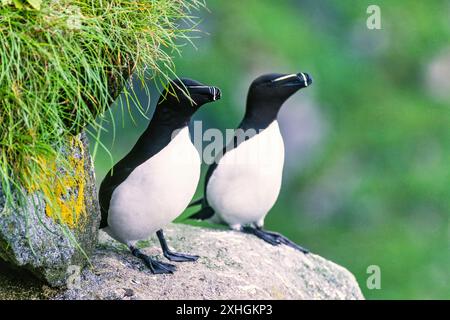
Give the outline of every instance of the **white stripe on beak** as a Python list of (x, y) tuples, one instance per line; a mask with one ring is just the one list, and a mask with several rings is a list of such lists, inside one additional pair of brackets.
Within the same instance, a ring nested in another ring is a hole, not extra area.
[(291, 75), (287, 75), (274, 79), (273, 82), (277, 82), (280, 81), (293, 77), (297, 77), (297, 74), (289, 74)]
[(307, 79), (304, 73), (302, 72), (301, 71), (301, 75), (304, 81), (305, 88), (306, 87), (308, 87)]

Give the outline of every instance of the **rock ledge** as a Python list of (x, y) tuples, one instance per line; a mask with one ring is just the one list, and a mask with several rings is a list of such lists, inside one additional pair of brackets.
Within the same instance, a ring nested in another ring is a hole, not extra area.
[[(152, 275), (138, 259), (130, 255), (125, 247), (112, 240), (104, 233), (100, 231), (100, 244), (92, 260), (93, 268), (86, 269), (82, 272), (79, 287), (59, 292), (52, 298), (61, 299), (365, 299), (353, 275), (342, 267), (314, 254), (305, 255), (285, 246), (273, 247), (252, 236), (232, 231), (214, 230), (177, 224), (172, 224), (164, 230), (170, 246), (180, 252), (199, 254), (201, 258), (196, 263), (177, 263), (178, 271), (172, 275)], [(165, 261), (156, 239), (141, 243), (144, 252)]]

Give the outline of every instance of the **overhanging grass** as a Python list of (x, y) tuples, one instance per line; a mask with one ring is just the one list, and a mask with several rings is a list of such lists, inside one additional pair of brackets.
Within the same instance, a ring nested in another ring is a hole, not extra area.
[[(173, 55), (179, 53), (179, 45), (189, 40), (189, 34), (196, 25), (190, 12), (204, 5), (202, 0), (74, 1), (43, 1), (39, 10), (25, 4), (22, 9), (0, 1), (0, 176), (7, 207), (18, 201), (12, 190), (20, 190), (21, 196), (28, 190), (51, 189), (55, 179), (47, 179), (48, 159), (67, 169), (61, 172), (70, 172), (69, 164), (58, 151), (67, 144), (67, 139), (91, 123), (100, 131), (100, 125), (95, 126), (95, 117), (103, 113), (119, 93), (131, 73), (143, 80), (149, 76), (164, 82), (174, 75)], [(49, 205), (54, 205), (56, 199), (46, 199)], [(129, 93), (125, 102), (133, 100), (133, 95)]]

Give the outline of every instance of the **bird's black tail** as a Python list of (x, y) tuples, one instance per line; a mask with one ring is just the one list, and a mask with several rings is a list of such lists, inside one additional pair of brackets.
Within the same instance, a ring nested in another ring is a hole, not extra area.
[(207, 206), (202, 208), (199, 211), (188, 217), (186, 218), (188, 219), (201, 220), (205, 220), (210, 218), (214, 215), (214, 211), (211, 207)]
[[(214, 215), (214, 211), (210, 206), (206, 205), (205, 204), (200, 210), (186, 218), (187, 219), (201, 220), (205, 220), (210, 218)], [(187, 207), (191, 207), (204, 204), (204, 199), (202, 198), (191, 202)]]
[(199, 205), (201, 205), (203, 201), (203, 198), (201, 198), (192, 202), (188, 205), (188, 208), (191, 207)]

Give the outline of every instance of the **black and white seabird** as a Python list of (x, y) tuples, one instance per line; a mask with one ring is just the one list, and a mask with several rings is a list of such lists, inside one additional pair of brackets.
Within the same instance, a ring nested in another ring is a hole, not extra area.
[(173, 80), (161, 96), (149, 125), (129, 153), (112, 168), (101, 183), (99, 195), (102, 216), (100, 227), (116, 240), (127, 245), (134, 256), (143, 260), (153, 273), (171, 273), (176, 269), (174, 265), (155, 260), (142, 253), (135, 245), (138, 240), (146, 239), (155, 232), (160, 242), (165, 257), (171, 261), (181, 262), (197, 260), (198, 256), (177, 253), (170, 251), (165, 239), (162, 228), (176, 218), (187, 207), (195, 192), (199, 180), (201, 160), (197, 150), (191, 142), (188, 126), (192, 115), (204, 104), (220, 99), (221, 92), (217, 87), (207, 86), (190, 79)]
[(261, 76), (254, 80), (249, 89), (245, 116), (234, 134), (234, 138), (209, 167), (206, 175), (203, 198), (190, 204), (190, 206), (201, 205), (201, 210), (189, 217), (193, 219), (208, 220), (215, 223), (223, 223), (228, 225), (233, 229), (253, 234), (273, 245), (284, 244), (297, 249), (305, 253), (309, 252), (280, 234), (262, 229), (265, 217), (277, 200), (281, 186), (284, 161), (284, 145), (277, 121), (278, 112), (285, 101), (298, 90), (309, 86), (312, 82), (311, 78), (306, 72), (296, 74), (268, 74)]

